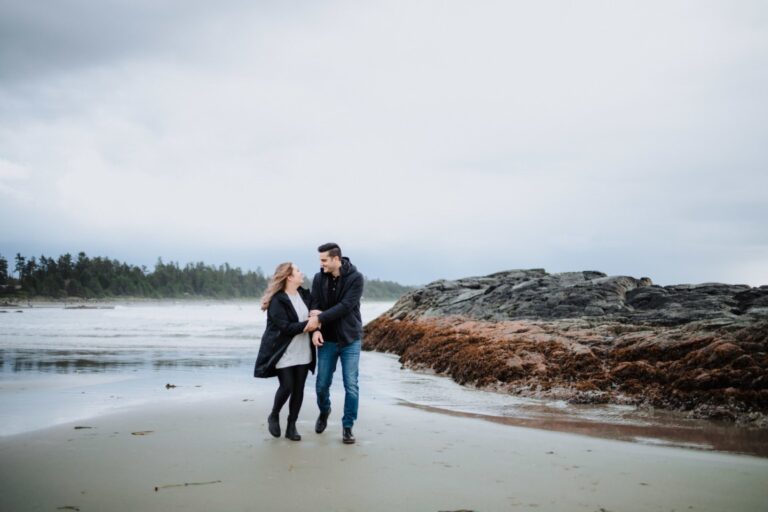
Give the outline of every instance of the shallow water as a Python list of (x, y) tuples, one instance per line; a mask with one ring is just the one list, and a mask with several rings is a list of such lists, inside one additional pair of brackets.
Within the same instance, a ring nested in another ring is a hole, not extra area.
[[(252, 378), (251, 374), (266, 319), (256, 302), (211, 302), (164, 302), (117, 305), (112, 309), (73, 309), (35, 307), (0, 314), (0, 435), (11, 435), (145, 404), (167, 401), (197, 401), (211, 398), (236, 397), (246, 400), (255, 393), (274, 393), (274, 381)], [(734, 427), (728, 424), (685, 418), (683, 414), (660, 411), (637, 411), (634, 407), (603, 405), (599, 406), (572, 405), (565, 402), (536, 400), (462, 387), (446, 377), (402, 369), (396, 355), (366, 352), (361, 355), (361, 415), (366, 400), (384, 400), (454, 414), (470, 415), (494, 421), (529, 427), (566, 431), (637, 442), (709, 450), (719, 450), (768, 456), (768, 432)], [(369, 302), (362, 305), (363, 320), (368, 322), (391, 307), (391, 302)], [(341, 396), (340, 377), (332, 389), (338, 400)], [(313, 408), (314, 392), (308, 392), (305, 407)], [(307, 390), (314, 389), (314, 377), (310, 374)]]

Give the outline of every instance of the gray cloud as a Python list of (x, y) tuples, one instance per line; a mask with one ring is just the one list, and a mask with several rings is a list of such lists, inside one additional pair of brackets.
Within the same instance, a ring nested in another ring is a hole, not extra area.
[(150, 49), (163, 38), (163, 28), (171, 28), (174, 15), (180, 14), (178, 9), (157, 8), (161, 3), (108, 1), (102, 2), (70, 1), (30, 2), (3, 1), (0, 7), (0, 68), (2, 81), (23, 81), (56, 73), (75, 70), (82, 67), (104, 64)]
[(723, 280), (768, 284), (768, 150), (763, 142), (767, 113), (768, 18), (761, 2), (664, 2), (639, 4), (415, 1), (387, 3), (259, 4), (230, 2), (214, 11), (203, 2), (121, 3), (53, 3), (45, 9), (2, 5), (0, 56), (0, 216), (15, 220), (0, 227), (0, 252), (97, 250), (151, 264), (157, 255), (179, 260), (227, 260), (242, 265), (276, 263), (282, 250), (291, 253), (334, 238), (364, 261), (371, 275), (417, 282), (517, 267), (545, 267), (551, 270), (590, 269), (649, 276), (660, 282)]
[[(7, 84), (45, 78), (52, 74), (76, 72), (84, 68), (114, 65), (119, 62), (152, 54), (173, 58), (183, 58), (189, 48), (197, 46), (201, 37), (216, 29), (216, 23), (231, 24), (240, 16), (250, 17), (253, 3), (237, 0), (217, 2), (215, 8), (208, 2), (201, 0), (106, 0), (95, 2), (84, 0), (55, 0), (28, 2), (1, 0), (0, 6), (0, 78)], [(274, 11), (276, 2), (258, 2), (259, 15), (270, 16)]]

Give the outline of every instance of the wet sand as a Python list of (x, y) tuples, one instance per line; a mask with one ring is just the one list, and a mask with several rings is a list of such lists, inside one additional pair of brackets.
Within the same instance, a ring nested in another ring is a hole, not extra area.
[(456, 416), (479, 418), (492, 422), (538, 429), (548, 430), (647, 444), (670, 446), (768, 457), (768, 429), (739, 427), (727, 422), (717, 422), (710, 420), (688, 420), (687, 424), (682, 424), (682, 414), (674, 411), (664, 411), (667, 419), (653, 418), (644, 419), (642, 413), (634, 413), (632, 421), (617, 423), (596, 421), (595, 419), (579, 419), (562, 414), (558, 415), (546, 412), (536, 417), (504, 416), (456, 411), (438, 407), (401, 401), (403, 405), (429, 411)]
[(272, 396), (264, 393), (205, 402), (142, 406), (136, 409), (0, 439), (0, 510), (99, 510), (122, 511), (210, 510), (427, 511), (451, 510), (644, 511), (763, 511), (768, 500), (768, 459), (756, 457), (625, 442), (500, 424), (477, 418), (451, 415), (374, 400), (363, 401), (356, 431), (359, 443), (350, 446), (341, 444), (340, 414), (335, 410), (324, 435), (313, 432), (315, 409), (310, 392), (298, 426), (304, 440), (297, 442), (271, 438), (264, 424)]

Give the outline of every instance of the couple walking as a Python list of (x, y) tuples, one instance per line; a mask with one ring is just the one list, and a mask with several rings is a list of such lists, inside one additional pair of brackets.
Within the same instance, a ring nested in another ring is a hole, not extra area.
[(360, 303), (363, 290), (363, 277), (335, 243), (327, 243), (318, 248), (322, 270), (314, 276), (311, 292), (301, 287), (305, 275), (291, 262), (279, 264), (262, 299), (261, 309), (267, 311), (267, 322), (254, 370), (254, 377), (267, 378), (277, 376), (279, 381), (272, 411), (268, 418), (269, 432), (276, 437), (281, 437), (279, 414), (284, 404), (290, 402), (285, 437), (298, 442), (302, 438), (297, 431), (296, 424), (303, 399), (303, 391), (308, 372), (317, 369), (316, 380), (317, 402), (320, 412), (314, 428), (318, 434), (324, 431), (331, 411), (330, 388), (337, 363), (340, 358), (345, 392), (342, 439), (345, 444), (355, 443), (352, 428), (358, 412), (358, 373), (362, 334)]

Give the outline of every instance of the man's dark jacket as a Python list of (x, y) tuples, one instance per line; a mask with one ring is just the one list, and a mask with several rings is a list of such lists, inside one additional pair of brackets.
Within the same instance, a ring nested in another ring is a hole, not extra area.
[(341, 347), (362, 338), (363, 330), (360, 309), (360, 301), (362, 296), (364, 283), (363, 276), (347, 257), (342, 257), (342, 265), (340, 269), (340, 276), (335, 295), (330, 297), (330, 282), (332, 275), (321, 271), (314, 276), (311, 295), (311, 309), (318, 309), (324, 311), (318, 316), (322, 326), (321, 330), (325, 341), (337, 342)]
[[(261, 343), (254, 369), (254, 377), (266, 378), (276, 376), (276, 365), (295, 336), (302, 333), (308, 321), (299, 322), (297, 314), (288, 296), (283, 290), (275, 294), (272, 298), (267, 311), (267, 322), (265, 331), (261, 339)], [(305, 334), (312, 356), (312, 360), (309, 368), (314, 373), (316, 362), (316, 352), (311, 340), (309, 333)], [(309, 309), (310, 303), (310, 293), (305, 289), (300, 287), (298, 291), (302, 299)]]

